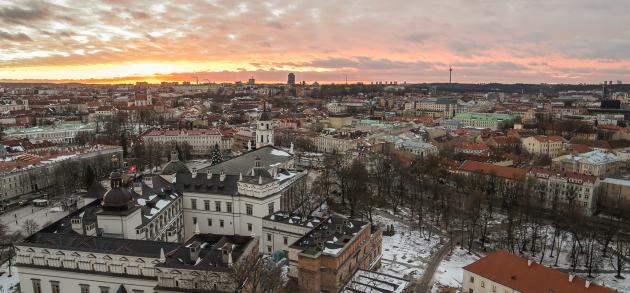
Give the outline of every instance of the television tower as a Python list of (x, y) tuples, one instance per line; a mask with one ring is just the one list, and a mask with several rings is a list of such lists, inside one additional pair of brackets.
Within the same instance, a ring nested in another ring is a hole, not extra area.
[(453, 83), (452, 82), (452, 67), (449, 67), (449, 84)]

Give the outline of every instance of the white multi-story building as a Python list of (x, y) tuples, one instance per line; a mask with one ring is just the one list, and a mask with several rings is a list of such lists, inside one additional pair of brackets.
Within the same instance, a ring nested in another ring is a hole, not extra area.
[(8, 158), (0, 162), (0, 201), (6, 201), (27, 194), (48, 189), (54, 184), (55, 178), (54, 174), (56, 168), (65, 164), (74, 163), (86, 165), (90, 166), (97, 176), (106, 175), (106, 171), (111, 170), (111, 160), (112, 156), (122, 157), (122, 148), (117, 146), (97, 146), (86, 148), (68, 148), (66, 153), (50, 157), (42, 157), (30, 154), (23, 154), (13, 158)]
[(522, 145), (525, 150), (531, 154), (542, 156), (556, 157), (565, 150), (566, 146), (566, 141), (563, 137), (559, 136), (553, 136), (538, 135), (534, 136), (528, 137), (522, 140)]
[(415, 104), (415, 108), (422, 113), (432, 114), (431, 116), (451, 119), (458, 111), (458, 106), (457, 101), (459, 100), (455, 97), (444, 97), (440, 98), (427, 98), (420, 101)]
[(528, 176), (534, 180), (533, 196), (540, 196), (545, 207), (549, 208), (553, 206), (554, 202), (558, 204), (571, 205), (578, 207), (587, 215), (591, 215), (595, 211), (597, 199), (597, 188), (600, 182), (599, 177), (575, 173), (557, 172), (551, 170), (535, 167), (528, 171)]
[(615, 154), (596, 150), (591, 152), (575, 155), (566, 155), (555, 158), (552, 161), (552, 166), (557, 170), (596, 176), (601, 178), (605, 177), (614, 176), (619, 173), (621, 162)]
[(396, 136), (388, 136), (384, 138), (385, 141), (393, 144), (396, 149), (403, 151), (408, 152), (414, 155), (419, 156), (437, 155), (439, 151), (437, 147), (431, 143), (427, 143), (422, 136), (411, 133), (407, 133)]
[(345, 113), (347, 110), (347, 106), (344, 104), (336, 102), (334, 102), (326, 104), (326, 109), (327, 109), (329, 113), (336, 114)]
[(184, 224), (186, 237), (192, 235), (197, 228), (203, 233), (234, 235), (262, 235), (262, 219), (266, 216), (281, 210), (293, 211), (307, 200), (304, 195), (306, 171), (294, 169), (293, 155), (288, 152), (276, 148), (272, 146), (265, 146), (230, 160), (211, 166), (196, 165), (195, 169), (189, 170), (181, 162), (177, 162), (175, 157), (163, 169), (163, 177), (174, 184), (174, 188), (184, 194)]
[(341, 137), (337, 137), (332, 135), (319, 135), (321, 136), (314, 137), (313, 140), (318, 152), (328, 153), (343, 154), (349, 150), (356, 149), (358, 145), (357, 139)]
[(55, 143), (74, 143), (77, 135), (84, 133), (92, 134), (96, 132), (96, 124), (92, 123), (58, 123), (51, 126), (41, 126), (26, 128), (9, 128), (4, 131), (5, 135), (17, 138), (26, 138), (33, 143), (40, 143), (44, 141), (47, 141)]
[(192, 148), (192, 154), (198, 156), (210, 155), (216, 144), (221, 151), (229, 151), (232, 147), (232, 137), (223, 135), (219, 129), (198, 129), (188, 130), (184, 129), (180, 130), (169, 130), (153, 129), (144, 134), (143, 137), (144, 142), (149, 143), (154, 143), (167, 145), (175, 143), (188, 143)]
[(28, 110), (29, 110), (29, 105), (28, 100), (24, 99), (14, 98), (16, 99), (5, 99), (7, 98), (0, 100), (0, 113), (3, 113), (11, 111)]
[(324, 219), (319, 217), (309, 216), (285, 212), (277, 212), (263, 217), (263, 233), (260, 238), (262, 250), (266, 253), (282, 252), (289, 261), (289, 276), (297, 278), (298, 274), (297, 270), (298, 260), (298, 254), (300, 251), (290, 248), (291, 245), (321, 223)]

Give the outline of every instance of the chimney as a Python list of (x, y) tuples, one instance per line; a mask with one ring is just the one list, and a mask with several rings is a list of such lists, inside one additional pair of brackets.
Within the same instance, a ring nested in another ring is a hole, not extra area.
[(569, 274), (569, 282), (572, 282), (575, 276), (573, 274)]
[(589, 288), (591, 283), (591, 281), (590, 280), (586, 280), (585, 284), (585, 288)]
[(225, 170), (221, 170), (220, 175), (220, 181), (223, 182), (225, 180), (226, 176), (225, 172), (223, 171)]
[(239, 175), (239, 181), (243, 181), (243, 176), (241, 172)]
[(179, 161), (178, 154), (176, 150), (172, 150), (171, 153), (171, 161), (174, 162)]
[(188, 245), (190, 256), (191, 263), (192, 262), (196, 262), (197, 258), (199, 257), (200, 249), (200, 243), (197, 241), (195, 241)]
[(160, 254), (159, 262), (163, 263), (166, 262), (166, 258), (165, 255), (163, 247), (162, 249), (161, 247)]
[(528, 259), (528, 266), (531, 267), (533, 261)]
[(133, 189), (136, 193), (141, 194), (142, 192), (142, 181), (138, 180), (137, 180), (133, 182)]

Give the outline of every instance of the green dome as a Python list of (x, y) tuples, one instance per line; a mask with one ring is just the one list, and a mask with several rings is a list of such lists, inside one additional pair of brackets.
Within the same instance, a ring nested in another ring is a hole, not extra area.
[(169, 161), (163, 168), (161, 174), (164, 175), (171, 175), (179, 173), (191, 173), (187, 166), (182, 162), (180, 161)]

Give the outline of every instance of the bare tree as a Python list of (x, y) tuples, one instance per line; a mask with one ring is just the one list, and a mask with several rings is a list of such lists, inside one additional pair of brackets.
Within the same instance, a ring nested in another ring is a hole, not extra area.
[(39, 225), (32, 219), (26, 219), (22, 226), (23, 231), (29, 236), (33, 234), (39, 230)]

